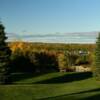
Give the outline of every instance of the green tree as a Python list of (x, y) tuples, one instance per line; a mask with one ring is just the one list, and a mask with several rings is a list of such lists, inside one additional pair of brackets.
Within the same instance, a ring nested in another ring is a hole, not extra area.
[(98, 79), (100, 79), (100, 33), (99, 33), (96, 43), (95, 56), (95, 63), (94, 66), (95, 64), (94, 71), (94, 76)]
[(4, 29), (5, 29), (3, 25), (3, 24), (0, 23), (0, 84), (5, 84), (9, 82), (9, 63), (11, 51), (10, 51), (9, 47), (8, 47), (6, 42), (4, 41), (8, 38), (4, 35), (6, 35)]

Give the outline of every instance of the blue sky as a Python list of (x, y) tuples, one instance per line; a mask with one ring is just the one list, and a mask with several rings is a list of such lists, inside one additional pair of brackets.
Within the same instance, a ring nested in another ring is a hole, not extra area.
[(72, 32), (87, 32), (96, 31), (100, 31), (100, 0), (0, 0), (0, 17), (2, 21), (6, 28), (6, 31), (10, 33), (23, 34), (47, 34), (52, 33), (52, 34), (57, 32), (61, 33)]

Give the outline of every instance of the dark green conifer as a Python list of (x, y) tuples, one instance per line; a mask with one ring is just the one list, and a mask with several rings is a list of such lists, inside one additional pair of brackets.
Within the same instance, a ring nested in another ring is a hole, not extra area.
[(95, 64), (94, 73), (95, 77), (100, 80), (100, 33), (99, 33), (96, 43), (95, 56), (95, 63), (94, 66)]
[(5, 84), (9, 82), (9, 74), (10, 76), (9, 71), (9, 63), (11, 52), (8, 46), (7, 47), (7, 43), (4, 41), (7, 39), (6, 34), (4, 30), (5, 29), (3, 25), (3, 23), (2, 25), (0, 21), (0, 84)]

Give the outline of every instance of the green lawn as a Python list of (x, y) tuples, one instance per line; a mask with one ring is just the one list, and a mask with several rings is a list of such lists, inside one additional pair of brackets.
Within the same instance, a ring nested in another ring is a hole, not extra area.
[(91, 73), (66, 73), (55, 72), (51, 73), (39, 75), (25, 74), (14, 74), (12, 75), (13, 83), (12, 85), (0, 85), (0, 100), (90, 100), (88, 99), (94, 100), (98, 100), (99, 97), (100, 99), (100, 82), (95, 80), (94, 78), (93, 78)]

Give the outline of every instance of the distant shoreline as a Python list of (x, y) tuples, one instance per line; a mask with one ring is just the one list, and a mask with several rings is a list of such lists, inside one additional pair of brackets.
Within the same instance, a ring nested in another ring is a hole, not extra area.
[(72, 44), (95, 44), (97, 36), (98, 36), (98, 33), (96, 32), (82, 32), (84, 33), (81, 32), (79, 33), (62, 33), (56, 34), (58, 33), (52, 34), (36, 34), (32, 35), (28, 34), (29, 35), (22, 34), (24, 35), (19, 35), (12, 33), (11, 34), (9, 33), (7, 37), (8, 37), (8, 40), (6, 40), (12, 42), (15, 41), (20, 41), (29, 42), (33, 42), (38, 43), (36, 42), (41, 43), (57, 43)]
[(7, 43), (18, 43), (23, 42), (21, 43), (26, 43), (39, 44), (59, 44), (62, 45), (60, 44), (68, 45), (66, 44), (78, 45), (82, 45), (80, 44), (85, 45), (90, 45), (88, 44), (93, 45), (95, 45), (95, 43), (58, 43), (54, 42), (54, 43), (53, 42), (51, 43), (47, 42), (49, 43), (45, 42), (38, 42), (26, 41), (7, 41)]

